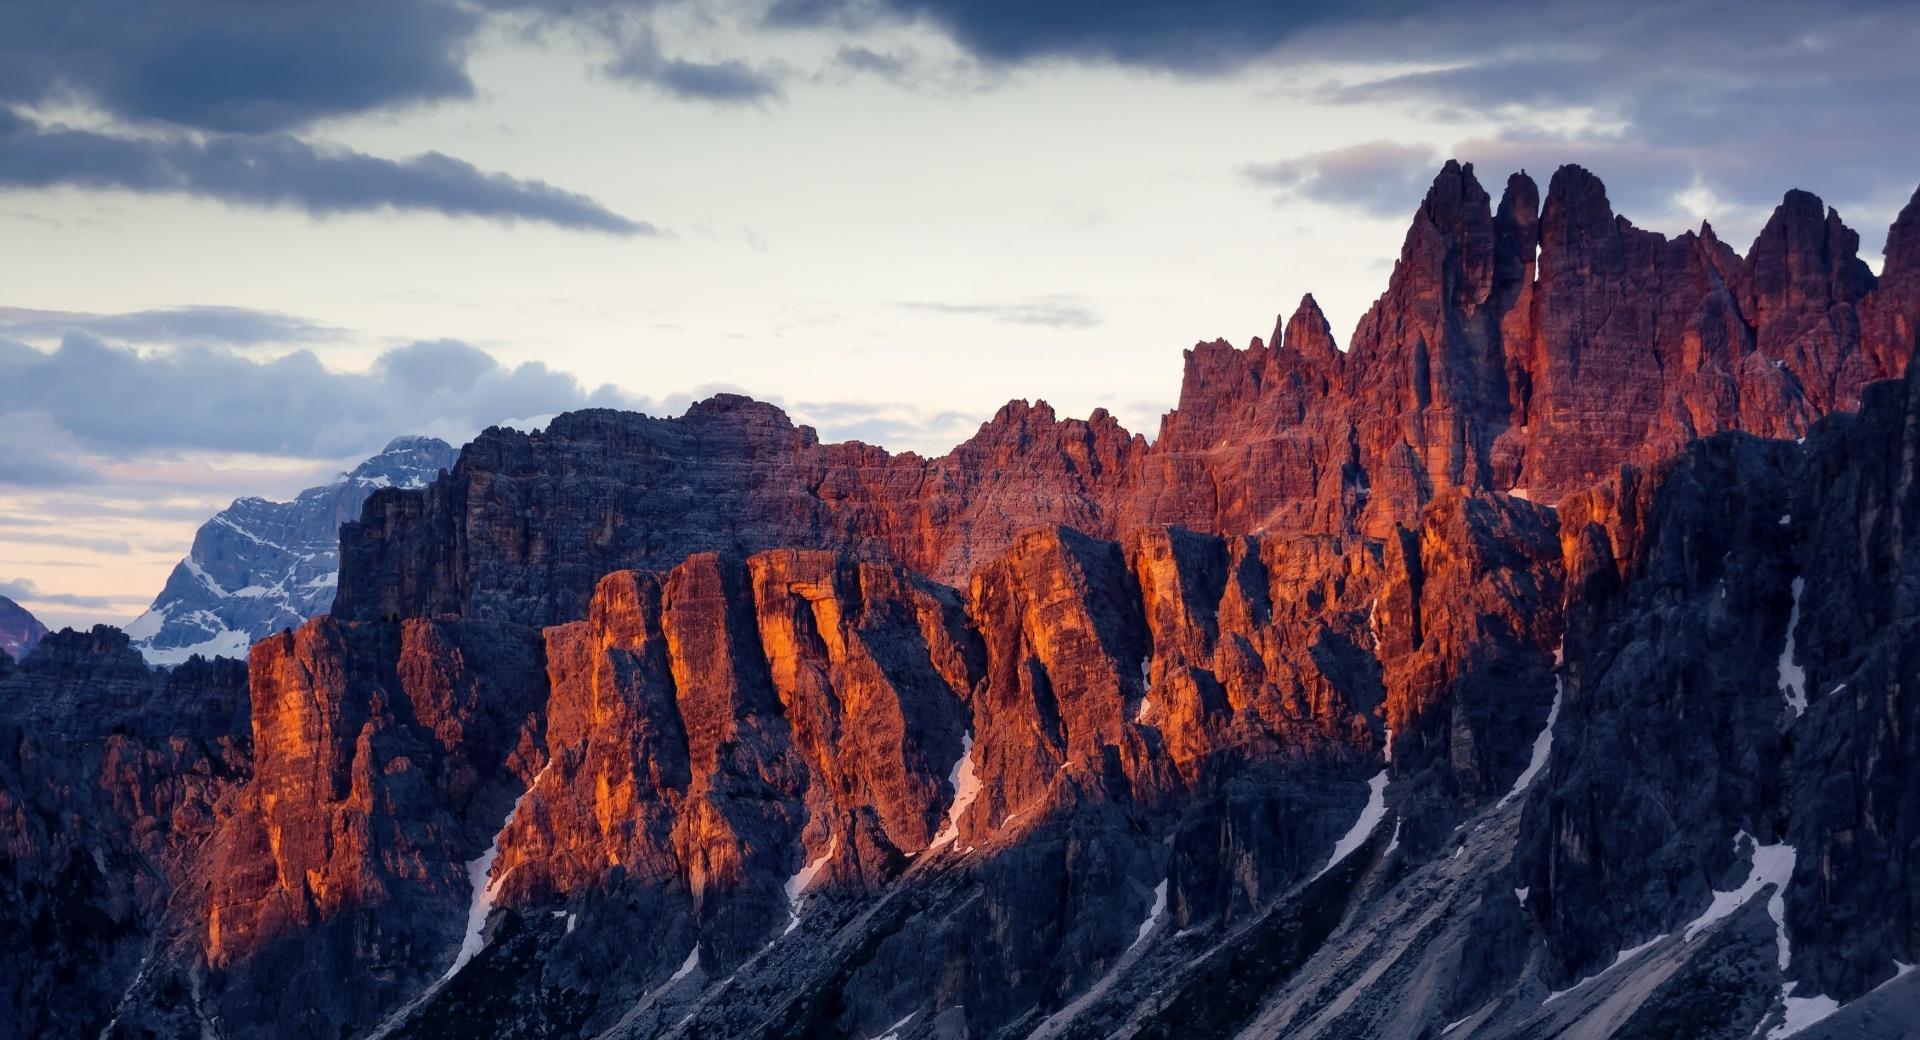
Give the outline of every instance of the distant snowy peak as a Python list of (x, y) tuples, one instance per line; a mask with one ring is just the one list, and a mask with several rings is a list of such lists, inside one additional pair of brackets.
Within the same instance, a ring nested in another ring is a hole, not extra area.
[(337, 581), (339, 525), (357, 517), (365, 500), (381, 487), (423, 488), (457, 459), (458, 450), (435, 438), (410, 436), (393, 439), (384, 450), (328, 484), (303, 491), (288, 503), (252, 497), (238, 499), (199, 528), (189, 556), (179, 562), (150, 608), (125, 629), (151, 665), (176, 665), (194, 655), (244, 657), (252, 642), (330, 609)]

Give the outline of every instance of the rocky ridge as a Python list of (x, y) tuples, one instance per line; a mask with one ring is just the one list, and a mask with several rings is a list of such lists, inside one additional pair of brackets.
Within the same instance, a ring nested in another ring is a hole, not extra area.
[(361, 620), (442, 612), (544, 625), (582, 617), (598, 576), (622, 567), (667, 568), (692, 553), (810, 546), (892, 561), (956, 586), (1030, 527), (1058, 523), (1109, 539), (1162, 522), (1211, 533), (1276, 531), (1385, 537), (1445, 490), (1513, 492), (1550, 506), (1626, 464), (1668, 459), (1689, 440), (1736, 428), (1767, 437), (1800, 438), (1820, 414), (1854, 408), (1867, 381), (1899, 375), (1920, 303), (1920, 235), (1907, 233), (1920, 211), (1910, 205), (1890, 236), (1884, 281), (1857, 257), (1858, 238), (1811, 194), (1790, 192), (1744, 258), (1704, 228), (1670, 240), (1614, 214), (1598, 179), (1574, 165), (1555, 173), (1543, 204), (1533, 180), (1516, 173), (1495, 206), (1467, 166), (1448, 164), (1419, 208), (1387, 287), (1341, 353), (1311, 295), (1265, 344), (1201, 343), (1188, 352), (1180, 399), (1150, 446), (1099, 410), (1086, 420), (1062, 420), (1044, 403), (1012, 402), (946, 457), (894, 456), (857, 442), (827, 446), (772, 406), (722, 394), (674, 420), (604, 411), (574, 412), (536, 433), (490, 429), (469, 446), (447, 480), (415, 492), (383, 492), (343, 534), (338, 615)]
[[(533, 435), (489, 430), (429, 489), (375, 494), (344, 535), (336, 613), (256, 645), (227, 769), (187, 858), (168, 858), (87, 984), (120, 998), (41, 1031), (415, 1036), (1426, 1037), (1865, 1035), (1870, 1022), (1914, 1008), (1911, 844), (1912, 522), (1920, 497), (1920, 376), (1866, 385), (1912, 356), (1914, 205), (1895, 228), (1883, 279), (1858, 264), (1855, 239), (1809, 195), (1791, 194), (1745, 258), (1702, 233), (1668, 241), (1613, 217), (1596, 180), (1572, 166), (1555, 175), (1544, 206), (1521, 174), (1496, 208), (1465, 167), (1448, 166), (1422, 206), (1387, 291), (1342, 354), (1309, 297), (1269, 345), (1192, 350), (1180, 403), (1151, 446), (1103, 416), (1063, 423), (1044, 406), (1011, 405), (952, 455), (932, 460), (819, 441), (765, 404), (718, 397), (677, 420), (578, 412)], [(82, 841), (103, 853), (143, 846), (116, 823)], [(86, 690), (123, 667), (103, 662), (63, 680)], [(74, 714), (104, 733), (125, 707)], [(145, 817), (76, 801), (107, 822)]]

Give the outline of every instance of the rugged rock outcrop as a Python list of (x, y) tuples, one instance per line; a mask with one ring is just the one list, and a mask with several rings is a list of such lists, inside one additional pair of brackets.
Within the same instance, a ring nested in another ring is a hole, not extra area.
[[(769, 405), (720, 396), (673, 420), (590, 410), (531, 434), (489, 430), (431, 487), (377, 492), (344, 534), (337, 612), (253, 647), (247, 700), (165, 746), (192, 775), (177, 838), (126, 836), (145, 815), (71, 795), (23, 728), (0, 772), (24, 834), (16, 877), (48, 878), (57, 859), (159, 842), (152, 894), (128, 904), (111, 886), (19, 898), (132, 926), (64, 943), (47, 973), (24, 961), (10, 1013), (45, 1033), (94, 1031), (107, 1016), (37, 1010), (113, 1005), (112, 1035), (316, 1032), (331, 1036), (892, 1037), (1752, 1037), (1911, 1005), (1899, 973), (1915, 959), (1914, 655), (1912, 534), (1920, 520), (1920, 374), (1862, 387), (1912, 356), (1913, 206), (1877, 280), (1856, 260), (1854, 237), (1810, 195), (1791, 194), (1745, 258), (1703, 230), (1668, 241), (1615, 216), (1597, 179), (1564, 167), (1546, 192), (1515, 174), (1496, 206), (1466, 166), (1448, 165), (1420, 208), (1388, 288), (1342, 353), (1310, 296), (1266, 342), (1191, 350), (1180, 402), (1151, 446), (1100, 414), (1082, 423), (1017, 403), (939, 460), (820, 442)], [(206, 664), (163, 678), (123, 661), (62, 678), (134, 688), (219, 684)], [(26, 809), (33, 793), (108, 821), (67, 840)], [(130, 709), (87, 715), (73, 758)]]
[(158, 923), (178, 887), (187, 880), (226, 803), (250, 776), (245, 672), (239, 662), (192, 659), (170, 673), (150, 670), (122, 633), (99, 626), (86, 634), (69, 630), (50, 635), (17, 669), (0, 670), (0, 981), (0, 1032), (14, 1036), (95, 1036), (115, 1017), (125, 991), (150, 960)]
[(199, 857), (191, 884), (176, 896), (160, 940), (165, 951), (143, 975), (121, 1018), (124, 1029), (170, 1035), (209, 1029), (234, 1035), (359, 1032), (448, 970), (463, 945), (463, 922), (474, 899), (471, 862), (487, 860), (494, 834), (536, 765), (544, 688), (538, 632), (489, 622), (412, 620), (388, 625), (352, 625), (323, 617), (255, 645), (247, 665), (251, 708), (251, 782), (233, 795)]
[(1701, 984), (1726, 1029), (1769, 1028), (1861, 997), (1920, 958), (1913, 898), (1920, 880), (1912, 856), (1915, 686), (1920, 680), (1913, 605), (1914, 525), (1920, 516), (1920, 371), (1868, 388), (1860, 415), (1837, 415), (1818, 424), (1803, 445), (1728, 435), (1692, 446), (1650, 483), (1636, 558), (1591, 583), (1570, 617), (1566, 702), (1554, 739), (1551, 789), (1529, 806), (1520, 873), (1539, 896), (1530, 906), (1546, 931), (1553, 974), (1570, 981), (1602, 969), (1621, 951), (1659, 937), (1703, 929), (1734, 905), (1766, 903), (1773, 960)]
[(1386, 291), (1362, 319), (1343, 354), (1310, 296), (1267, 342), (1239, 350), (1220, 340), (1189, 350), (1179, 404), (1150, 446), (1099, 411), (1087, 421), (1059, 420), (1045, 404), (1011, 403), (947, 457), (894, 456), (857, 442), (825, 446), (773, 407), (725, 395), (697, 405), (679, 420), (589, 411), (562, 417), (538, 434), (491, 429), (468, 447), (449, 478), (421, 491), (380, 493), (344, 532), (338, 615), (360, 620), (451, 613), (540, 625), (582, 618), (595, 580), (615, 568), (667, 568), (691, 553), (804, 546), (893, 562), (957, 587), (1028, 528), (1056, 523), (1111, 539), (1162, 522), (1211, 533), (1285, 532), (1386, 538), (1447, 490), (1513, 492), (1548, 505), (1608, 478), (1621, 464), (1654, 465), (1693, 439), (1729, 430), (1796, 439), (1823, 413), (1853, 407), (1866, 381), (1901, 374), (1920, 312), (1913, 206), (1893, 231), (1884, 286), (1857, 257), (1857, 236), (1809, 193), (1790, 192), (1743, 259), (1704, 227), (1671, 240), (1617, 217), (1598, 178), (1574, 165), (1556, 171), (1543, 204), (1531, 178), (1514, 174), (1496, 207), (1469, 167), (1448, 163), (1418, 209)]
[(391, 1035), (454, 1035), (481, 1027), (526, 1036), (582, 1031), (644, 1036), (686, 1029), (730, 1035), (875, 1034), (930, 999), (953, 1027), (1006, 1037), (1063, 1027), (1084, 1011), (1081, 999), (1135, 961), (1144, 926), (1214, 929), (1258, 916), (1318, 869), (1386, 782), (1386, 728), (1398, 725), (1396, 768), (1415, 780), (1421, 822), (1393, 832), (1396, 846), (1437, 845), (1458, 821), (1500, 796), (1527, 765), (1525, 748), (1551, 708), (1550, 654), (1528, 638), (1554, 626), (1559, 566), (1551, 512), (1519, 499), (1461, 496), (1434, 505), (1393, 549), (1365, 539), (1210, 536), (1156, 526), (1117, 544), (1052, 526), (1023, 533), (960, 594), (894, 567), (820, 551), (695, 555), (668, 572), (616, 572), (600, 581), (586, 620), (548, 628), (545, 761), (498, 837), (485, 948), (451, 980), (427, 987)]
[(189, 555), (176, 566), (150, 608), (125, 629), (151, 664), (174, 665), (194, 656), (244, 658), (252, 643), (330, 609), (337, 584), (340, 523), (358, 518), (364, 501), (378, 488), (423, 489), (455, 461), (458, 453), (443, 441), (428, 437), (400, 437), (332, 483), (303, 491), (291, 502), (275, 502), (255, 497), (238, 499), (198, 529)]

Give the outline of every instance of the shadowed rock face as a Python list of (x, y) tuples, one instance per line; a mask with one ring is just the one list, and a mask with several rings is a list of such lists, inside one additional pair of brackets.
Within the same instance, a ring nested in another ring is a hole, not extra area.
[(251, 713), (251, 782), (231, 795), (157, 938), (162, 953), (135, 982), (122, 1025), (169, 1035), (212, 1021), (233, 1034), (339, 1033), (344, 1027), (364, 1028), (447, 970), (459, 948), (472, 891), (466, 866), (488, 847), (537, 757), (544, 685), (538, 632), (489, 622), (411, 620), (387, 625), (355, 625), (324, 617), (255, 645), (248, 666)]
[(20, 667), (0, 669), (0, 916), (0, 1033), (15, 1036), (95, 1036), (118, 1011), (123, 991), (150, 955), (149, 938), (175, 890), (197, 870), (203, 842), (217, 828), (225, 805), (250, 777), (248, 711), (244, 668), (237, 662), (193, 660), (170, 672), (150, 671), (122, 633), (103, 626), (86, 633), (69, 630), (49, 635)]
[(9, 599), (0, 596), (0, 650), (16, 663), (24, 658), (48, 632), (45, 626), (29, 612)]
[(1914, 721), (1920, 649), (1913, 626), (1914, 526), (1920, 519), (1920, 371), (1869, 388), (1859, 415), (1837, 415), (1819, 424), (1803, 445), (1733, 436), (1696, 444), (1677, 459), (1632, 508), (1644, 515), (1640, 549), (1617, 577), (1606, 563), (1572, 614), (1568, 637), (1568, 695), (1551, 766), (1553, 793), (1530, 806), (1526, 869), (1542, 893), (1537, 912), (1567, 976), (1575, 976), (1709, 905), (1711, 892), (1736, 888), (1754, 854), (1735, 834), (1794, 850), (1781, 930), (1793, 953), (1784, 978), (1800, 997), (1858, 998), (1913, 959), (1920, 869), (1909, 852), (1916, 815)]
[[(113, 927), (61, 940), (50, 968), (21, 961), (8, 1011), (30, 1032), (95, 1035), (114, 1009), (118, 1035), (777, 1037), (1725, 1037), (1768, 1035), (1794, 1001), (1862, 999), (1920, 953), (1914, 918), (1914, 587), (1920, 379), (1862, 385), (1911, 357), (1919, 237), (1897, 224), (1882, 280), (1857, 263), (1854, 238), (1810, 196), (1792, 194), (1744, 259), (1703, 232), (1668, 241), (1616, 218), (1592, 175), (1563, 168), (1546, 194), (1516, 174), (1496, 206), (1466, 167), (1448, 166), (1419, 210), (1388, 289), (1342, 353), (1310, 296), (1267, 343), (1195, 347), (1179, 402), (1151, 447), (1101, 414), (1081, 423), (1016, 403), (940, 460), (819, 442), (769, 406), (723, 396), (672, 420), (583, 411), (532, 435), (489, 430), (429, 489), (378, 493), (345, 535), (338, 611), (254, 647), (244, 701), (232, 674), (195, 665), (164, 677), (82, 640), (0, 679), (0, 710), (22, 713), (0, 762), (0, 791), (23, 834), (13, 855), (21, 906), (70, 908)], [(47, 886), (77, 856), (140, 854), (161, 865), (68, 891)], [(85, 757), (124, 730), (150, 749), (135, 783)], [(157, 833), (145, 821), (163, 793), (191, 810)], [(72, 839), (43, 821), (64, 810), (86, 817)], [(56, 726), (21, 705), (65, 704)]]
[(1449, 163), (1418, 209), (1386, 291), (1362, 319), (1343, 354), (1310, 295), (1266, 344), (1202, 343), (1188, 352), (1179, 402), (1150, 446), (1099, 411), (1086, 421), (1058, 419), (1046, 404), (1011, 403), (951, 454), (932, 460), (857, 444), (825, 445), (770, 406), (723, 394), (672, 420), (608, 412), (574, 412), (535, 434), (490, 429), (464, 451), (450, 478), (420, 491), (379, 493), (343, 535), (338, 615), (359, 620), (446, 613), (543, 625), (581, 618), (597, 578), (615, 568), (668, 568), (691, 553), (810, 546), (891, 562), (957, 587), (1033, 526), (1063, 525), (1108, 539), (1157, 523), (1228, 535), (1262, 530), (1387, 538), (1447, 489), (1513, 491), (1548, 505), (1605, 479), (1622, 463), (1652, 465), (1697, 438), (1736, 428), (1767, 437), (1799, 438), (1821, 414), (1856, 407), (1864, 384), (1901, 373), (1920, 311), (1920, 240), (1911, 206), (1891, 235), (1885, 278), (1878, 281), (1857, 256), (1858, 237), (1809, 193), (1790, 192), (1743, 259), (1705, 227), (1670, 240), (1615, 215), (1598, 178), (1573, 165), (1556, 172), (1544, 200), (1525, 173), (1512, 176), (1496, 206), (1468, 166)]

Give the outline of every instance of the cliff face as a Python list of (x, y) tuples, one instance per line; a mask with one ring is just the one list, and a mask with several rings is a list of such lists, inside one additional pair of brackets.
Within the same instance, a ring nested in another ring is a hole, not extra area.
[(193, 875), (204, 840), (218, 827), (223, 808), (250, 777), (248, 711), (244, 669), (236, 662), (189, 661), (171, 673), (150, 671), (122, 633), (100, 626), (87, 634), (68, 630), (48, 636), (18, 669), (0, 669), (0, 854), (0, 973), (6, 991), (0, 1006), (0, 1032), (15, 1036), (97, 1035), (122, 1006), (122, 992), (151, 956), (153, 937), (175, 891)]
[(1914, 949), (1916, 868), (1911, 856), (1914, 686), (1920, 675), (1911, 607), (1914, 526), (1920, 507), (1920, 373), (1869, 388), (1861, 413), (1827, 419), (1800, 445), (1732, 437), (1696, 444), (1679, 458), (1647, 498), (1644, 547), (1622, 584), (1608, 575), (1572, 614), (1565, 716), (1556, 735), (1552, 796), (1532, 804), (1530, 876), (1543, 894), (1537, 912), (1569, 974), (1589, 968), (1701, 911), (1770, 860), (1777, 865), (1785, 905), (1772, 913), (1783, 948), (1778, 981), (1790, 998), (1852, 1000), (1891, 978)]
[(824, 445), (773, 407), (726, 395), (695, 406), (680, 420), (591, 411), (562, 417), (540, 434), (490, 430), (466, 449), (451, 478), (416, 492), (381, 492), (344, 532), (337, 615), (360, 620), (445, 613), (544, 625), (583, 617), (595, 580), (612, 569), (669, 567), (692, 552), (810, 546), (891, 562), (957, 587), (1030, 527), (1057, 523), (1109, 539), (1162, 522), (1218, 534), (1267, 530), (1385, 538), (1446, 490), (1513, 492), (1548, 505), (1604, 479), (1618, 466), (1665, 460), (1690, 440), (1729, 430), (1796, 439), (1823, 413), (1854, 408), (1867, 381), (1900, 375), (1920, 310), (1920, 243), (1911, 206), (1891, 237), (1884, 281), (1856, 256), (1859, 239), (1811, 194), (1790, 192), (1743, 259), (1705, 227), (1671, 240), (1615, 216), (1599, 179), (1573, 165), (1556, 172), (1544, 200), (1525, 173), (1512, 176), (1496, 206), (1466, 165), (1448, 164), (1417, 211), (1388, 286), (1341, 353), (1311, 296), (1264, 344), (1201, 343), (1188, 353), (1180, 400), (1151, 446), (1099, 412), (1086, 421), (1059, 420), (1045, 404), (1011, 403), (947, 457), (894, 456), (861, 444)]
[(251, 782), (232, 794), (198, 857), (192, 883), (176, 895), (157, 945), (163, 951), (132, 981), (121, 1025), (168, 1036), (212, 1022), (233, 1035), (318, 1031), (334, 1036), (347, 1022), (363, 1029), (447, 970), (463, 940), (463, 919), (473, 896), (468, 864), (482, 858), (537, 757), (543, 684), (538, 632), (486, 622), (412, 620), (390, 625), (352, 625), (324, 617), (255, 645), (247, 667), (251, 707)]
[[(1266, 343), (1195, 347), (1177, 409), (1150, 447), (1100, 414), (1082, 423), (1016, 403), (940, 460), (819, 442), (768, 405), (719, 397), (674, 420), (583, 411), (532, 435), (489, 430), (430, 488), (377, 493), (344, 535), (337, 612), (255, 645), (243, 697), (235, 673), (199, 664), (153, 674), (111, 632), (60, 637), (0, 682), (0, 709), (19, 714), (0, 764), (0, 790), (18, 831), (5, 921), (55, 957), (18, 963), (8, 1012), (29, 1033), (169, 1035), (760, 1037), (1475, 1037), (1777, 1035), (1828, 1010), (1832, 1029), (1905, 999), (1916, 931), (1913, 552), (1920, 499), (1920, 381), (1864, 383), (1910, 358), (1920, 240), (1903, 215), (1880, 280), (1857, 262), (1854, 238), (1810, 196), (1792, 194), (1745, 258), (1703, 232), (1668, 241), (1616, 218), (1590, 174), (1563, 168), (1546, 194), (1516, 174), (1496, 206), (1466, 167), (1448, 166), (1420, 208), (1388, 289), (1342, 353), (1309, 296)], [(139, 769), (93, 764), (116, 741), (141, 753)], [(43, 940), (39, 920), (108, 922)]]
[[(548, 628), (547, 761), (500, 834), (489, 945), (469, 970), (430, 994), (400, 1028), (408, 1035), (447, 1035), (508, 1020), (531, 1036), (561, 1027), (643, 1036), (683, 1028), (737, 1035), (768, 1015), (800, 1034), (873, 1034), (926, 1000), (966, 1007), (962, 1021), (984, 1035), (1025, 1035), (1128, 959), (1148, 918), (1206, 929), (1252, 916), (1317, 870), (1368, 800), (1388, 723), (1400, 726), (1396, 769), (1438, 782), (1398, 842), (1429, 844), (1508, 787), (1526, 764), (1521, 749), (1550, 709), (1549, 657), (1523, 637), (1552, 619), (1526, 617), (1523, 597), (1558, 595), (1552, 514), (1523, 501), (1482, 498), (1453, 501), (1395, 550), (1332, 538), (1223, 538), (1155, 527), (1117, 544), (1058, 527), (1030, 530), (978, 573), (964, 596), (887, 566), (816, 551), (694, 556), (668, 572), (617, 572), (600, 581), (586, 620)], [(1451, 620), (1467, 610), (1512, 639), (1475, 642)], [(1519, 584), (1494, 579), (1519, 546), (1541, 571)]]

